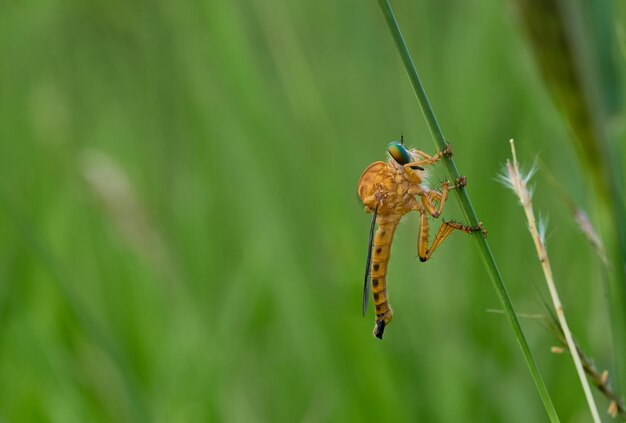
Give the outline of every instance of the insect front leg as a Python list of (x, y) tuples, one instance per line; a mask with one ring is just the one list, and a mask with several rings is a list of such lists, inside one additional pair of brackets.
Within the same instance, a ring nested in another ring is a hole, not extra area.
[(431, 156), (424, 152), (420, 150), (416, 149), (411, 150), (411, 152), (423, 158), (423, 160), (419, 160), (415, 162), (409, 163), (404, 165), (405, 169), (408, 167), (415, 167), (413, 166), (421, 167), (435, 164), (445, 156), (449, 157), (452, 155), (452, 151), (451, 146), (447, 144), (446, 148), (436, 153), (435, 155)]

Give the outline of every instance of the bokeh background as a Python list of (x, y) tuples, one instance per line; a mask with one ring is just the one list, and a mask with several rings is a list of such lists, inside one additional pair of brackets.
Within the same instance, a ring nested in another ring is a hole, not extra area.
[[(385, 158), (385, 145), (403, 133), (407, 144), (434, 152), (434, 146), (376, 1), (115, 1), (30, 0), (0, 3), (0, 421), (158, 421), (163, 422), (246, 421), (545, 421), (547, 417), (505, 317), (487, 310), (501, 308), (472, 238), (457, 233), (424, 265), (416, 259), (417, 218), (406, 216), (395, 237), (389, 273), (389, 291), (395, 317), (382, 342), (372, 337), (373, 311), (364, 319), (359, 312), (369, 224), (356, 195), (357, 178), (369, 163)], [(548, 170), (577, 204), (588, 208), (592, 198), (572, 146), (567, 126), (545, 89), (513, 4), (492, 0), (476, 2), (440, 1), (394, 2), (395, 10), (444, 133), (454, 148), (456, 163), (469, 181), (468, 189), (518, 312), (543, 313), (548, 298), (522, 211), (513, 195), (494, 180), (510, 154), (508, 139), (516, 138), (520, 160), (528, 164), (538, 156), (543, 166), (535, 181), (535, 207), (550, 220), (547, 238), (556, 278), (576, 339), (601, 369), (614, 366), (601, 264), (546, 176)], [(549, 353), (556, 340), (537, 319), (523, 319), (524, 330), (563, 421), (589, 421), (589, 414), (570, 357)], [(463, 218), (453, 196), (443, 217)], [(626, 14), (617, 1), (611, 19), (623, 22)], [(622, 77), (624, 55), (617, 59)], [(440, 169), (433, 180), (447, 177)]]

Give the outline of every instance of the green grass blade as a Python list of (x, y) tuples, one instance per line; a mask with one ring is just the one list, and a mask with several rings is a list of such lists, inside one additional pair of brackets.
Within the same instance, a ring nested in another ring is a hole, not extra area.
[[(480, 233), (476, 233), (472, 236), (477, 241), (482, 257), (500, 301), (514, 333), (537, 389), (552, 422), (558, 422), (559, 419), (550, 396), (529, 347), (512, 305), (501, 275), (486, 239)], [(388, 0), (378, 0), (379, 4), (401, 57), (436, 146), (440, 151), (446, 147), (446, 141), (437, 121), (419, 77), (391, 7)], [(465, 189), (455, 190), (463, 212), (468, 222), (472, 225), (477, 225), (479, 222), (475, 212)], [(460, 174), (452, 158), (445, 158), (444, 162), (451, 179), (459, 178)]]

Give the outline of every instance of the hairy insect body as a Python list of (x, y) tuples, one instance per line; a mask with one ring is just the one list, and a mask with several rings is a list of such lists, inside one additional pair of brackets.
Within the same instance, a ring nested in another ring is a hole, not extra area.
[(410, 179), (404, 168), (391, 157), (387, 163), (381, 161), (373, 163), (365, 170), (360, 179), (358, 187), (358, 194), (368, 213), (372, 213), (376, 208), (377, 212), (376, 222), (378, 226), (373, 244), (371, 271), (371, 285), (376, 315), (376, 322), (373, 334), (381, 340), (385, 328), (392, 319), (393, 313), (388, 301), (386, 275), (391, 251), (391, 244), (397, 227), (403, 215), (414, 210), (422, 210), (422, 206), (415, 198), (428, 190), (422, 185), (423, 171), (414, 172)]
[(421, 180), (425, 176), (423, 171), (414, 171), (411, 177), (406, 173), (405, 169), (390, 158), (387, 163), (379, 161), (372, 164), (365, 170), (360, 179), (358, 187), (358, 194), (369, 214), (378, 206), (378, 215), (389, 217), (396, 216), (398, 220), (405, 214), (414, 210), (421, 210), (421, 204), (416, 200), (416, 196), (422, 195), (428, 190)]
[[(360, 178), (357, 191), (367, 213), (373, 213), (365, 276), (363, 302), (363, 314), (365, 315), (369, 294), (370, 278), (372, 293), (376, 311), (376, 322), (373, 335), (381, 339), (385, 328), (392, 319), (393, 313), (388, 301), (387, 288), (387, 269), (390, 257), (391, 245), (396, 228), (403, 216), (412, 211), (420, 212), (420, 228), (418, 232), (418, 255), (421, 261), (426, 261), (449, 234), (456, 229), (469, 233), (478, 230), (482, 230), (482, 226), (468, 227), (455, 222), (443, 222), (430, 247), (428, 237), (428, 215), (437, 219), (442, 212), (449, 190), (461, 187), (466, 183), (463, 178), (453, 186), (446, 182), (442, 183), (441, 192), (429, 189), (425, 183), (427, 175), (422, 166), (434, 164), (450, 152), (449, 148), (432, 156), (418, 150), (406, 150), (402, 143), (391, 143), (387, 150), (391, 157), (386, 163), (381, 161), (375, 162), (368, 166)], [(374, 224), (378, 224), (378, 228), (374, 237)]]

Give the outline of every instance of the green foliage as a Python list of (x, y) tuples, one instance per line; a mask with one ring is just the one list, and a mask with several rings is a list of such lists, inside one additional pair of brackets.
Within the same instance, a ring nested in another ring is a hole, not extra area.
[[(626, 352), (626, 340), (621, 329), (626, 322), (626, 208), (624, 202), (623, 164), (616, 145), (619, 138), (623, 138), (616, 129), (616, 122), (622, 120), (621, 100), (623, 96), (617, 71), (617, 52), (613, 34), (623, 32), (623, 28), (618, 24), (613, 25), (610, 0), (600, 0), (596, 2), (551, 0), (517, 0), (518, 5), (534, 56), (549, 91), (572, 132), (570, 139), (576, 148), (580, 162), (586, 173), (595, 198), (595, 212), (600, 217), (602, 232), (612, 252), (613, 274), (610, 295), (612, 302), (612, 322), (617, 356), (624, 356)], [(622, 383), (626, 382), (626, 374), (622, 367), (621, 374)]]
[[(302, 2), (247, 0), (242, 2), (90, 1), (51, 0), (0, 3), (0, 375), (0, 421), (360, 421), (373, 420), (540, 422), (546, 416), (504, 317), (484, 310), (500, 307), (471, 239), (456, 234), (424, 265), (416, 259), (416, 218), (406, 218), (395, 238), (389, 274), (389, 293), (395, 316), (381, 343), (371, 335), (372, 318), (360, 317), (360, 295), (369, 221), (355, 195), (357, 179), (369, 163), (383, 159), (385, 146), (403, 132), (408, 145), (431, 150), (431, 140), (375, 2)], [(494, 178), (508, 155), (508, 138), (515, 137), (521, 158), (531, 160), (537, 153), (576, 201), (585, 206), (584, 173), (579, 171), (566, 129), (544, 90), (519, 30), (516, 12), (499, 1), (471, 3), (407, 2), (395, 6), (409, 46), (459, 167), (468, 178), (468, 189), (518, 311), (541, 312), (541, 272), (515, 203)], [(547, 240), (555, 275), (575, 335), (600, 368), (613, 363), (599, 262), (548, 184), (537, 183), (535, 206), (552, 217)], [(548, 353), (554, 339), (534, 321), (526, 321), (524, 330), (563, 421), (586, 420), (586, 406), (570, 360)], [(462, 218), (462, 211), (451, 201), (445, 218)], [(445, 175), (438, 169), (432, 183)]]

